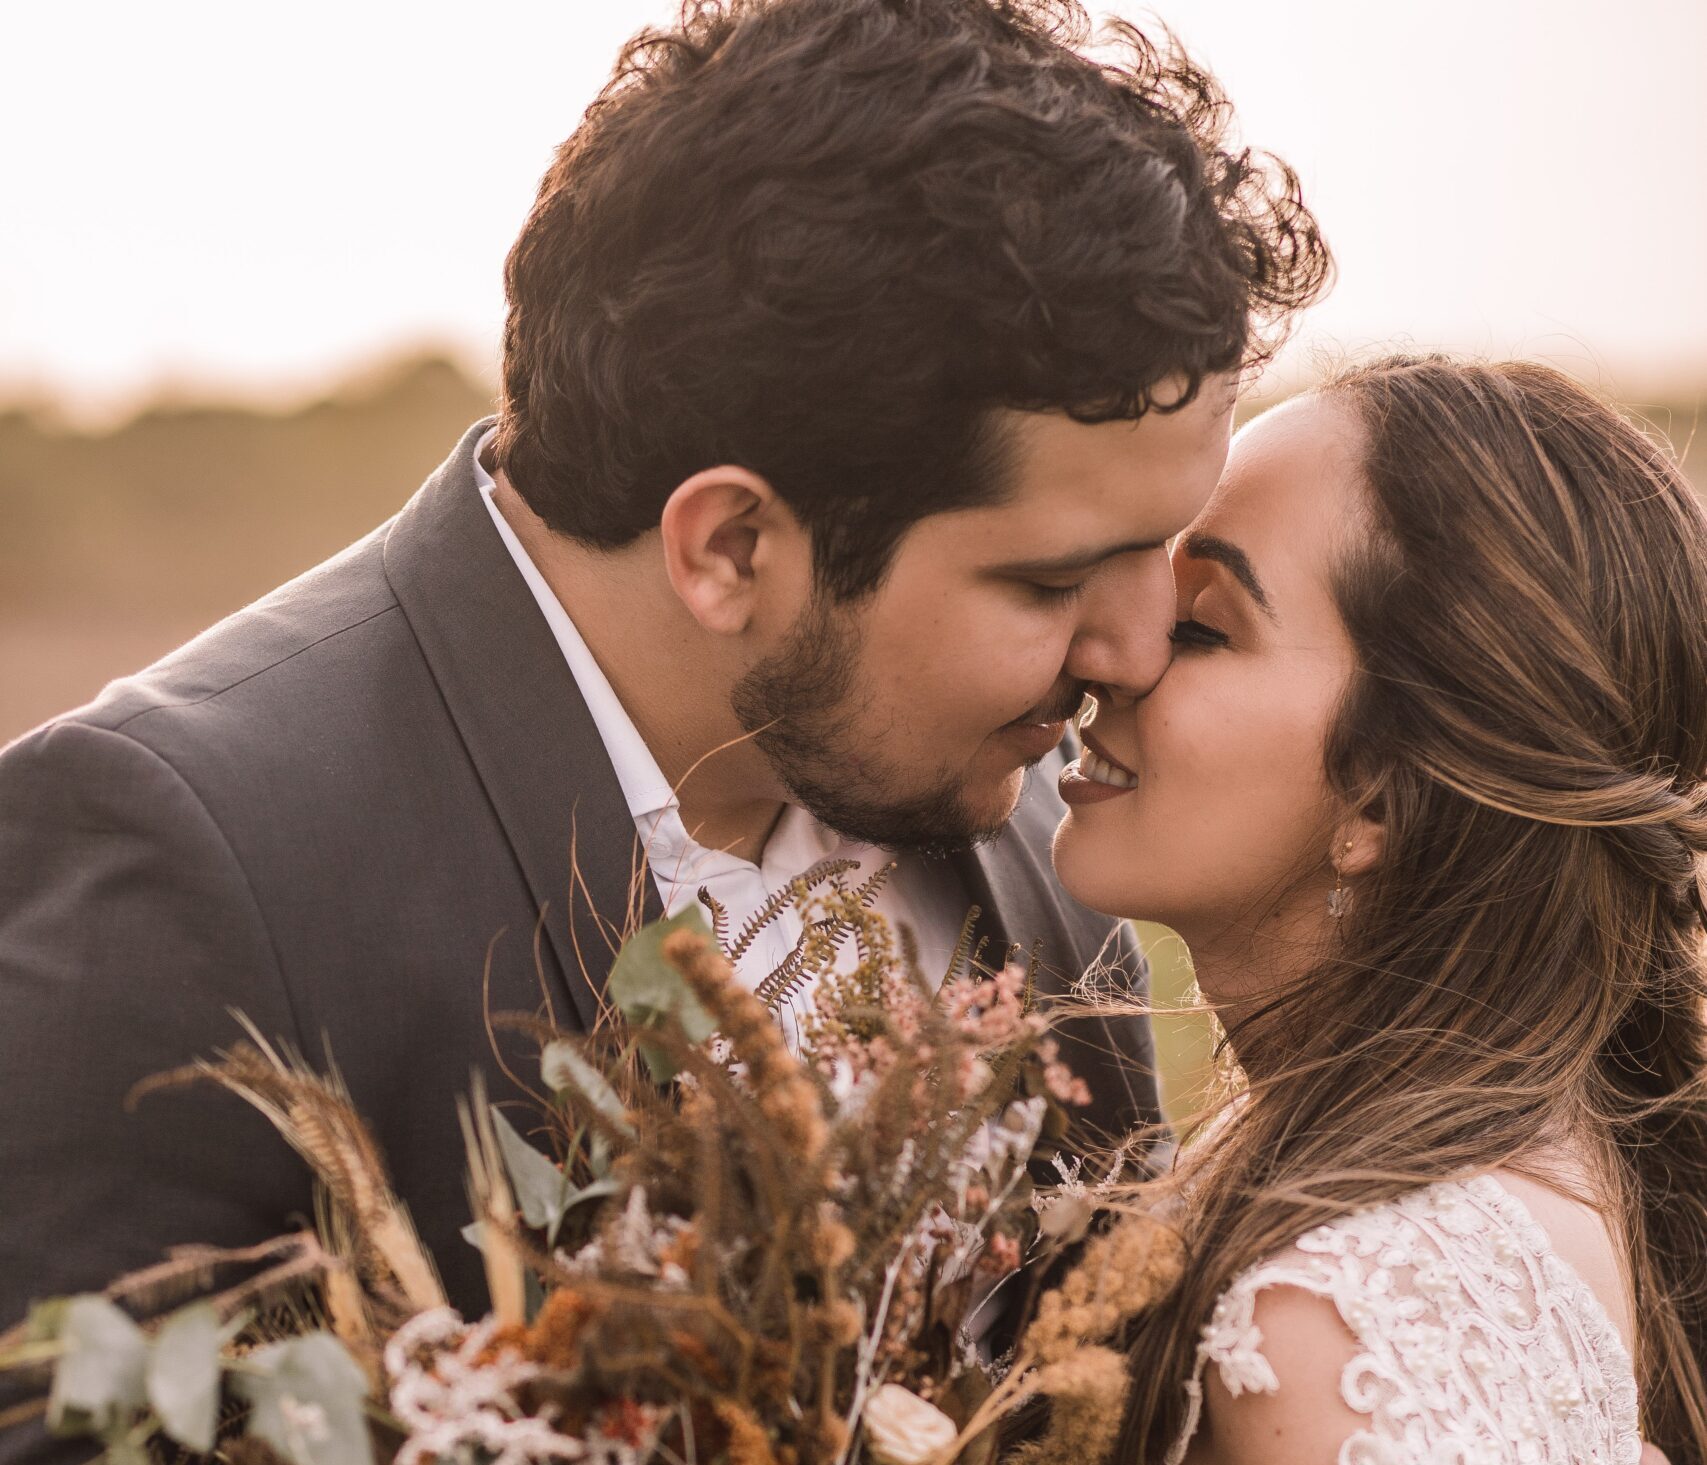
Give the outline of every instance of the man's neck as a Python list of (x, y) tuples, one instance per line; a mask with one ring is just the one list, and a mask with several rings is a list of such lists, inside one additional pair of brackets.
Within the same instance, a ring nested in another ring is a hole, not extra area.
[(686, 831), (703, 847), (721, 849), (756, 862), (781, 813), (784, 803), (762, 755), (742, 734), (730, 710), (724, 652), (691, 617), (671, 589), (654, 545), (645, 542), (613, 552), (587, 547), (549, 530), (501, 473), (495, 479), (494, 502), (580, 634), (665, 779), (677, 790)]

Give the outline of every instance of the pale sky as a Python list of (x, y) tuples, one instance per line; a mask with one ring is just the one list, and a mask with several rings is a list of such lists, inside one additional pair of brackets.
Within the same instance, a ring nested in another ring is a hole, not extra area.
[[(7, 7), (7, 74), (0, 103), (0, 395), (60, 393), (97, 408), (129, 403), (160, 384), (232, 394), (303, 390), (412, 344), (446, 343), (480, 366), (494, 359), (502, 311), (500, 265), (555, 144), (573, 128), (627, 33), (672, 12), (667, 0), (487, 0), (478, 6), (341, 0), (67, 0)], [(1307, 324), (1305, 343), (1357, 348), (1398, 336), (1415, 344), (1540, 355), (1630, 391), (1679, 373), (1707, 382), (1707, 0), (1180, 0), (1153, 6), (1093, 5), (1095, 13), (1160, 14), (1227, 83), (1247, 142), (1282, 153), (1298, 170), (1340, 260), (1340, 283)]]

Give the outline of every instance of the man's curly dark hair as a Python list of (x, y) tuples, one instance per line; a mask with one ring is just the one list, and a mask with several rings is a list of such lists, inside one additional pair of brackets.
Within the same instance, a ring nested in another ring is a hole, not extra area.
[(625, 47), (611, 80), (557, 155), (509, 259), (498, 460), (531, 508), (554, 530), (596, 547), (620, 547), (657, 525), (667, 496), (687, 477), (714, 464), (740, 464), (767, 479), (811, 532), (819, 585), (838, 599), (874, 589), (907, 528), (927, 515), (1001, 499), (1005, 482), (989, 409), (1060, 410), (1086, 421), (1130, 419), (1183, 404), (1173, 389), (1267, 356), (1291, 315), (1322, 292), (1331, 261), (1289, 168), (1225, 142), (1231, 112), (1215, 81), (1178, 51), (1116, 21), (1104, 61), (1087, 57), (1088, 17), (1074, 0), (705, 0), (687, 5), (675, 30), (642, 32)]

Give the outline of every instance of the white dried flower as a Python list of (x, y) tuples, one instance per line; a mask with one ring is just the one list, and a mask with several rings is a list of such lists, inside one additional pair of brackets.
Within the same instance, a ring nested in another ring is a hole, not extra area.
[(958, 1429), (952, 1419), (935, 1406), (902, 1386), (890, 1382), (876, 1390), (866, 1402), (862, 1415), (868, 1451), (877, 1465), (923, 1465), (952, 1445), (958, 1436)]
[(1096, 1204), (1080, 1185), (1078, 1194), (1067, 1190), (1033, 1201), (1039, 1220), (1039, 1228), (1043, 1235), (1067, 1245), (1075, 1244), (1086, 1236), (1096, 1212)]
[(828, 1086), (836, 1107), (837, 1117), (842, 1120), (853, 1121), (862, 1117), (879, 1082), (876, 1073), (869, 1069), (857, 1073), (846, 1058), (836, 1058), (829, 1071)]

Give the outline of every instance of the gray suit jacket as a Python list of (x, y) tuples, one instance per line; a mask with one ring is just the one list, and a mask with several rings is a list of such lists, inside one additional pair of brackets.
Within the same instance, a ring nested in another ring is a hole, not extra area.
[[(618, 920), (626, 904), (634, 842), (631, 817), (597, 732), (554, 640), (477, 496), (471, 462), (478, 423), (399, 515), (341, 554), (0, 753), (0, 1329), (22, 1315), (33, 1298), (95, 1287), (180, 1243), (249, 1244), (312, 1214), (309, 1174), (257, 1114), (213, 1088), (158, 1094), (126, 1113), (131, 1085), (236, 1040), (235, 1009), (319, 1063), (328, 1049), (377, 1136), (454, 1302), (475, 1313), (485, 1306), (477, 1254), (457, 1235), (468, 1216), (454, 1102), (481, 1066), (496, 1097), (511, 1092), (496, 1070), (483, 1014), (553, 1007), (560, 1022), (589, 1024), (610, 953), (584, 900), (569, 909), (571, 830), (593, 903)], [(1124, 929), (1069, 902), (1051, 876), (1047, 843), (1061, 812), (1047, 763), (1002, 839), (955, 864), (993, 939), (1042, 948), (1048, 985), (1072, 979), (1108, 942), (1131, 982), (1143, 981), (1142, 962)], [(1096, 1122), (1113, 1133), (1157, 1117), (1149, 1038), (1140, 1021), (1085, 1024), (1066, 1054), (1093, 1086)]]

